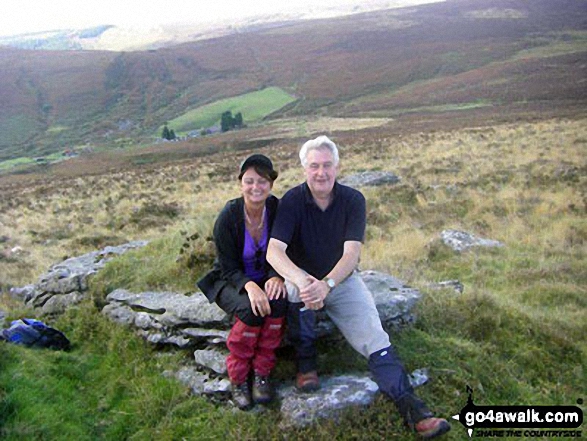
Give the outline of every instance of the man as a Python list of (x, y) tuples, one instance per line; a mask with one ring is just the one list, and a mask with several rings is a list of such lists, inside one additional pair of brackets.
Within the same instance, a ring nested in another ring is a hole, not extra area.
[(290, 302), (288, 318), (289, 337), (296, 350), (297, 368), (296, 387), (302, 391), (312, 391), (318, 388), (315, 322), (315, 312), (323, 308), (354, 349), (367, 358), (370, 370), (381, 391), (393, 400), (405, 422), (424, 438), (433, 438), (451, 430), (447, 420), (434, 417), (423, 402), (414, 393), (405, 370), (398, 358), (382, 325), (372, 295), (355, 271), (359, 262), (366, 225), (366, 206), (364, 197), (359, 191), (337, 183), (339, 156), (337, 146), (325, 135), (305, 143), (300, 151), (300, 158), (307, 181), (288, 191), (281, 200), (268, 247), (267, 259), (274, 269), (285, 278)]

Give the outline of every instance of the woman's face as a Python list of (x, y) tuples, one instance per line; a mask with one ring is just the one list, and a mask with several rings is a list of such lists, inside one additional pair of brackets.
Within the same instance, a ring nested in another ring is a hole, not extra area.
[(246, 204), (257, 204), (264, 203), (271, 191), (272, 187), (272, 182), (266, 178), (258, 174), (252, 166), (243, 174), (241, 181), (241, 190)]

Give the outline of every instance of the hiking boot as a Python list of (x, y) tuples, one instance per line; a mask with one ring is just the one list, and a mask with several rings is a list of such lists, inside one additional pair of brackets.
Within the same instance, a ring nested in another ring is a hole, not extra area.
[(305, 373), (298, 373), (296, 377), (296, 381), (295, 385), (298, 390), (302, 392), (312, 392), (318, 390), (320, 387), (319, 379), (316, 371), (312, 371)]
[(258, 404), (265, 404), (270, 402), (273, 398), (273, 389), (269, 380), (268, 376), (255, 375), (252, 388), (252, 393), (253, 401)]
[(423, 420), (419, 422), (415, 425), (415, 430), (419, 435), (425, 439), (431, 439), (439, 436), (449, 431), (450, 427), (449, 423), (445, 419), (432, 417)]
[(248, 382), (246, 381), (238, 385), (231, 383), (232, 398), (233, 402), (238, 408), (242, 410), (246, 410), (250, 409), (253, 403), (252, 402), (251, 393), (249, 389)]

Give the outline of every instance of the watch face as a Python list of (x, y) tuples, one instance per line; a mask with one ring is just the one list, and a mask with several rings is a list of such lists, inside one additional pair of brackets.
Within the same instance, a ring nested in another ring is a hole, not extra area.
[(327, 285), (331, 288), (334, 288), (335, 284), (334, 280), (330, 278), (327, 278), (326, 281)]

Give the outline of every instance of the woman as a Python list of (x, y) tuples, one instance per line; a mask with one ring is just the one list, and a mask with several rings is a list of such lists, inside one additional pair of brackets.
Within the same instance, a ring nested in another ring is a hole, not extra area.
[[(242, 163), (239, 176), (242, 196), (227, 203), (216, 220), (213, 232), (217, 255), (213, 270), (197, 283), (210, 302), (215, 302), (227, 313), (234, 316), (234, 322), (227, 340), (227, 346), (230, 352), (226, 360), (228, 373), (232, 386), (233, 400), (240, 409), (249, 409), (253, 403), (266, 403), (272, 400), (273, 391), (268, 378), (276, 360), (275, 351), (282, 339), (286, 309), (286, 292), (283, 280), (266, 261), (267, 243), (279, 200), (270, 193), (277, 174), (270, 159), (263, 155), (256, 154), (249, 157)], [(250, 391), (248, 379), (251, 373), (255, 374)]]

